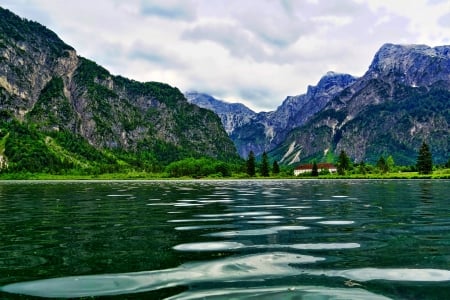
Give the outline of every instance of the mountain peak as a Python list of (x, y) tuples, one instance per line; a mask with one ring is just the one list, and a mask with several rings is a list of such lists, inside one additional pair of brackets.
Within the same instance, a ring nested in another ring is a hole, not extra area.
[[(431, 47), (426, 45), (418, 45), (412, 44), (408, 45), (390, 44), (385, 44), (377, 51), (366, 75), (370, 78), (384, 78), (385, 81), (396, 82), (410, 86), (429, 86), (437, 82), (442, 81), (450, 85), (450, 78), (448, 75), (450, 68), (450, 46)], [(430, 64), (430, 58), (434, 62)]]

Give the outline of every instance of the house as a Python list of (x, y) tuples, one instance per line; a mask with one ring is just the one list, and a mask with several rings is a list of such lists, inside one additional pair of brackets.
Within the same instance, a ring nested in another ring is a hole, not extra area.
[[(297, 166), (294, 170), (294, 175), (297, 176), (304, 173), (310, 173), (312, 172), (313, 164), (305, 164)], [(319, 172), (323, 170), (327, 170), (331, 173), (333, 173), (337, 172), (337, 170), (336, 166), (330, 163), (319, 163), (317, 164), (318, 170)]]

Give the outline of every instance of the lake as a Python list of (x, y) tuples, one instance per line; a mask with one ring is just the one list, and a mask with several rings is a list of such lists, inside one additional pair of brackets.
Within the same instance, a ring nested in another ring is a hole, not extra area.
[(104, 182), (82, 181), (56, 182), (48, 181), (0, 182), (0, 299), (80, 298), (91, 299), (380, 299), (448, 299), (450, 292), (450, 180), (444, 180), (352, 180), (244, 180), (240, 181), (123, 181)]

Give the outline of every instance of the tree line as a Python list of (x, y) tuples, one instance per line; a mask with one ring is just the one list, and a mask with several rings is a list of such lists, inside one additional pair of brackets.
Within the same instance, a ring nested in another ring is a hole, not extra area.
[[(342, 175), (359, 174), (363, 175), (377, 173), (385, 174), (390, 172), (405, 171), (415, 171), (422, 175), (432, 174), (433, 170), (433, 163), (432, 154), (427, 143), (423, 142), (418, 152), (416, 165), (412, 166), (396, 166), (392, 155), (386, 156), (380, 156), (375, 165), (367, 164), (363, 161), (359, 163), (352, 163), (345, 150), (341, 150), (336, 162), (337, 171), (338, 175)], [(316, 161), (313, 161), (312, 170), (307, 176), (319, 176), (319, 172)], [(450, 168), (450, 159), (443, 167)]]

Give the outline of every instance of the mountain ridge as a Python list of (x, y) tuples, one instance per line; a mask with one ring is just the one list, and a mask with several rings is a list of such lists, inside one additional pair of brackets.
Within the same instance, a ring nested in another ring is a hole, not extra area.
[[(386, 43), (376, 52), (372, 61), (365, 74), (358, 78), (349, 75), (329, 72), (323, 76), (316, 86), (308, 86), (307, 93), (296, 96), (288, 96), (275, 111), (258, 113), (245, 122), (241, 123), (227, 131), (235, 144), (241, 157), (247, 157), (251, 150), (258, 156), (267, 151), (274, 158), (285, 164), (292, 164), (314, 159), (327, 161), (332, 160), (342, 150), (347, 151), (353, 160), (375, 162), (380, 156), (393, 154), (400, 164), (414, 164), (416, 152), (422, 141), (434, 142), (434, 156), (437, 162), (444, 162), (448, 159), (450, 130), (449, 103), (448, 93), (450, 89), (450, 46), (402, 45)], [(397, 125), (410, 134), (400, 134), (394, 131)], [(371, 113), (377, 113), (380, 120), (386, 122), (389, 126), (372, 118)], [(221, 112), (209, 107), (221, 116)]]
[[(185, 157), (197, 157), (206, 156), (218, 159), (234, 159), (238, 158), (234, 145), (225, 132), (216, 114), (189, 103), (178, 89), (163, 83), (153, 82), (139, 82), (119, 76), (113, 76), (104, 68), (89, 60), (77, 55), (75, 50), (59, 39), (57, 35), (38, 23), (20, 18), (9, 11), (0, 7), (0, 114), (4, 116), (0, 125), (4, 137), (14, 130), (22, 130), (21, 125), (10, 125), (8, 120), (14, 119), (22, 123), (35, 126), (37, 131), (31, 130), (26, 134), (40, 134), (41, 140), (58, 132), (82, 137), (95, 151), (120, 153), (132, 165), (140, 164), (134, 156), (138, 155), (156, 168)], [(11, 171), (19, 163), (10, 150), (5, 150)], [(41, 150), (51, 152), (43, 140), (43, 146)], [(6, 148), (12, 145), (6, 141)], [(17, 135), (10, 135), (9, 139)]]
[(375, 162), (380, 156), (392, 155), (400, 164), (414, 164), (417, 149), (424, 140), (430, 143), (436, 161), (442, 163), (448, 159), (450, 140), (450, 106), (450, 46), (441, 46), (433, 48), (422, 45), (403, 45), (384, 44), (376, 54), (367, 72), (330, 101), (319, 114), (315, 116), (304, 126), (290, 133), (285, 142), (272, 152), (273, 156), (283, 158), (291, 163), (311, 159), (325, 160), (330, 151), (335, 155), (344, 149), (353, 160)]
[[(287, 134), (293, 129), (303, 124), (312, 116), (319, 111), (340, 91), (356, 80), (352, 75), (333, 72), (330, 71), (321, 78), (316, 86), (308, 86), (307, 93), (295, 96), (288, 96), (278, 107), (275, 111), (263, 112), (248, 115), (239, 122), (233, 123), (224, 123), (231, 118), (224, 109), (219, 107), (215, 101), (204, 102), (211, 98), (205, 97), (197, 99), (191, 94), (190, 101), (202, 107), (211, 109), (220, 116), (223, 122), (224, 126), (228, 127), (227, 131), (236, 146), (241, 157), (247, 157), (251, 150), (257, 155), (261, 155), (265, 151), (270, 151), (283, 142)], [(221, 105), (230, 105), (222, 100)], [(235, 119), (239, 119), (239, 116), (234, 116)], [(233, 113), (239, 113), (237, 110)]]

